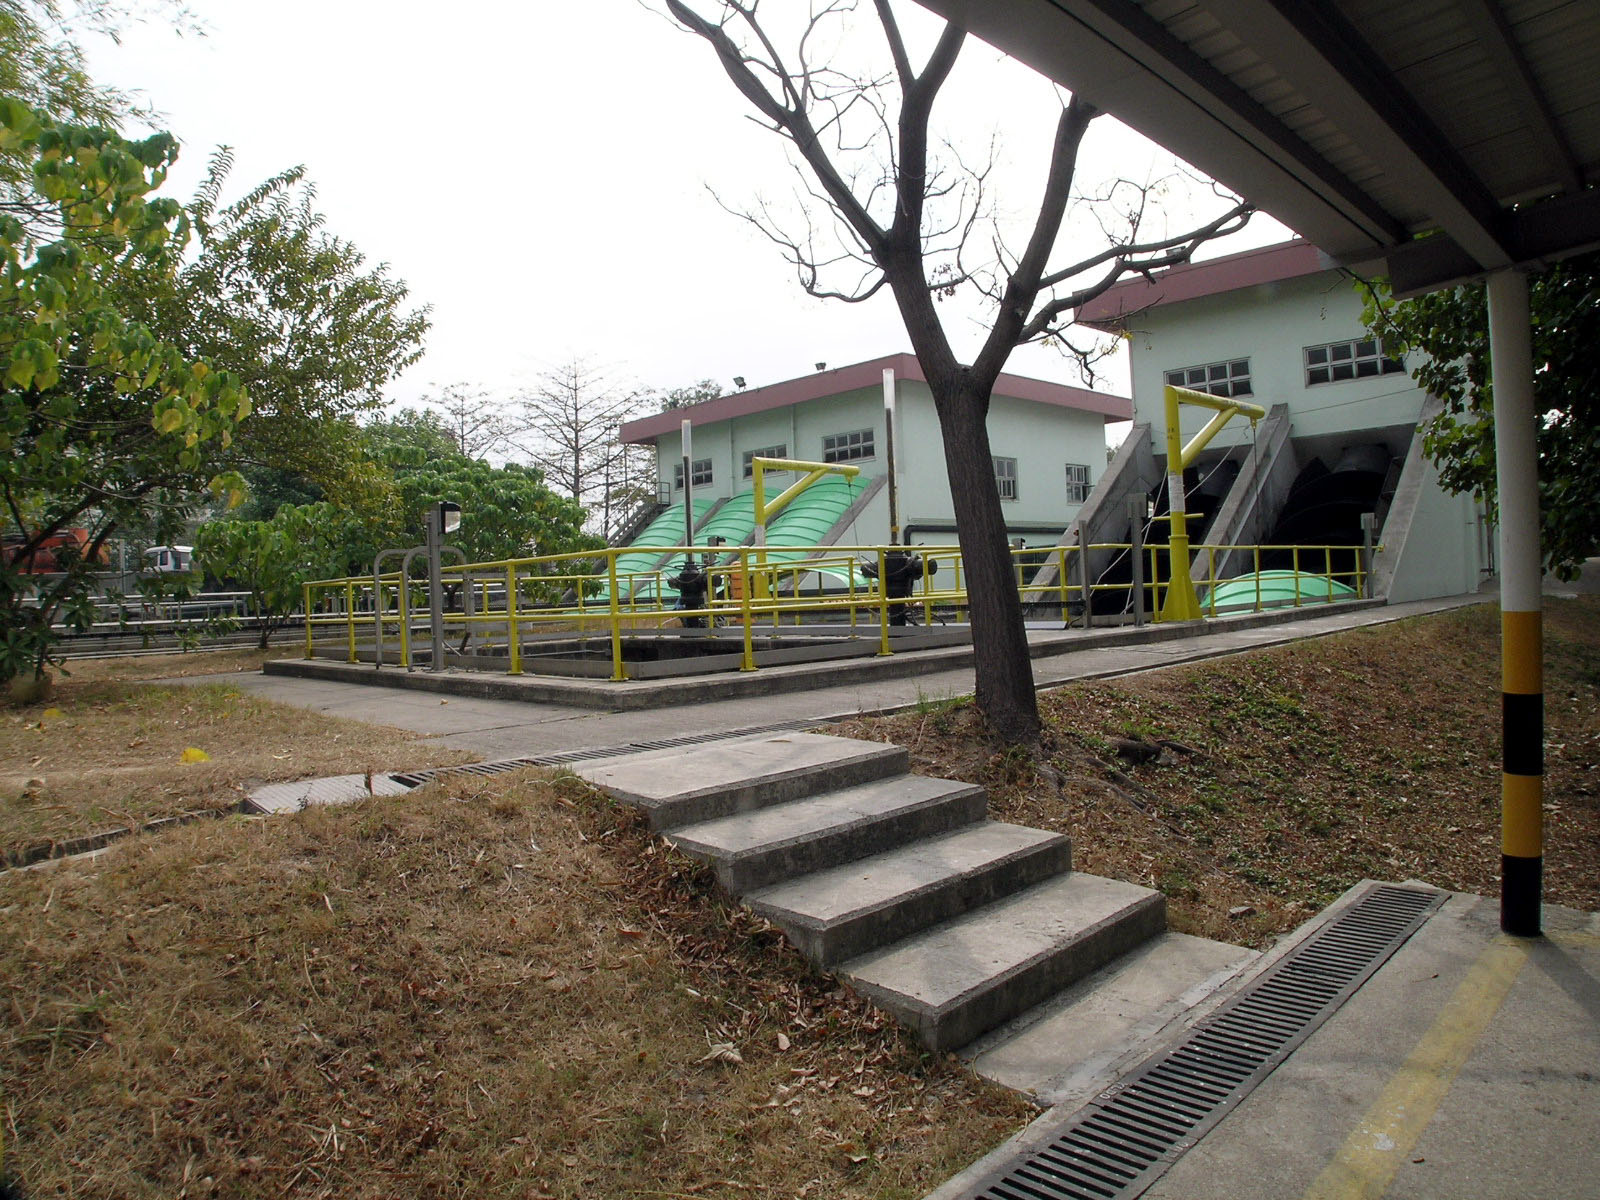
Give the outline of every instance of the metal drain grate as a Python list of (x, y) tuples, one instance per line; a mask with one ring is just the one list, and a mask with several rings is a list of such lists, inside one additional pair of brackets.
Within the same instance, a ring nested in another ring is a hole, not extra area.
[(660, 749), (668, 749), (762, 734), (800, 730), (818, 724), (817, 719), (801, 719), (754, 727), (636, 742), (612, 747), (586, 749), (483, 763), (391, 774), (389, 778), (401, 786), (414, 788), (445, 776), (464, 774), (488, 776), (534, 766), (562, 766), (577, 762)]
[(1378, 884), (1212, 1015), (1090, 1102), (1049, 1145), (1000, 1167), (968, 1194), (970, 1200), (1128, 1200), (1144, 1192), (1193, 1144), (1228, 1113), (1374, 973), (1444, 901), (1447, 893)]

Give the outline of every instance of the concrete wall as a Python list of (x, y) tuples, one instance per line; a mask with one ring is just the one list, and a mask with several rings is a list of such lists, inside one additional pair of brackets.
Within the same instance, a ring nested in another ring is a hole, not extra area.
[[(1307, 347), (1363, 337), (1360, 297), (1350, 280), (1332, 271), (1162, 306), (1133, 319), (1130, 339), (1135, 421), (1149, 421), (1154, 454), (1165, 455), (1165, 417), (1162, 393), (1167, 371), (1242, 358), (1250, 359), (1253, 394), (1242, 398), (1268, 409), (1280, 403), (1288, 407), (1290, 434), (1301, 459), (1339, 447), (1380, 439), (1397, 449), (1411, 442), (1403, 512), (1392, 512), (1374, 577), (1392, 601), (1473, 592), (1483, 579), (1490, 555), (1479, 508), (1470, 497), (1453, 497), (1439, 489), (1437, 471), (1423, 459), (1412, 434), (1425, 412), (1427, 398), (1407, 374), (1398, 373), (1306, 386), (1303, 351)], [(1214, 439), (1202, 462), (1203, 470), (1225, 451), (1253, 443), (1249, 422), (1237, 418)], [(1180, 414), (1185, 441), (1211, 417), (1210, 410), (1185, 407)], [(1291, 446), (1281, 450), (1285, 462), (1292, 460)]]
[(1485, 579), (1487, 532), (1480, 505), (1469, 495), (1449, 495), (1438, 486), (1438, 472), (1430, 461), (1421, 463), (1422, 481), (1407, 530), (1384, 533), (1383, 549), (1375, 558), (1391, 557), (1394, 561), (1386, 598), (1393, 602), (1475, 592)]
[[(1066, 464), (1088, 465), (1091, 489), (1105, 471), (1105, 419), (1100, 415), (997, 395), (992, 403), (988, 423), (993, 454), (1017, 459), (1017, 499), (1002, 501), (1009, 531), (1033, 544), (1049, 544), (1069, 525), (1080, 506), (1067, 503)], [(887, 469), (882, 388), (870, 387), (752, 416), (694, 426), (692, 437), (693, 457), (712, 459), (713, 483), (694, 490), (697, 497), (727, 497), (752, 486), (742, 475), (743, 452), (775, 445), (786, 445), (788, 457), (821, 462), (823, 437), (871, 428), (874, 435), (874, 457), (852, 461), (866, 477), (881, 476)], [(929, 390), (921, 381), (898, 381), (897, 459), (901, 524), (918, 543), (949, 544), (955, 541), (953, 508), (938, 422)], [(881, 542), (887, 535), (887, 492), (878, 494), (856, 523), (862, 544)], [(669, 485), (681, 456), (679, 434), (663, 434), (657, 443), (657, 477)]]
[[(1244, 398), (1267, 409), (1280, 402), (1289, 406), (1296, 439), (1415, 424), (1424, 396), (1406, 373), (1305, 386), (1303, 348), (1362, 337), (1361, 299), (1350, 280), (1334, 271), (1281, 282), (1159, 307), (1134, 319), (1130, 342), (1135, 421), (1150, 421), (1156, 454), (1165, 454), (1162, 394), (1166, 371), (1248, 357), (1254, 394)], [(1212, 445), (1219, 448), (1249, 443), (1249, 423), (1240, 419), (1220, 433)], [(1208, 410), (1184, 409), (1182, 424), (1186, 437), (1199, 429), (1211, 415)]]

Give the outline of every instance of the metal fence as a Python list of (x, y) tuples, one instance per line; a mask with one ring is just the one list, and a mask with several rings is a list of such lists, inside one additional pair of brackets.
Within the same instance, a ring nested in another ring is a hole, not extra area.
[[(742, 629), (741, 670), (757, 670), (754, 639), (788, 626), (830, 624), (854, 637), (876, 639), (881, 656), (895, 653), (891, 628), (907, 621), (928, 625), (965, 621), (969, 603), (962, 553), (956, 546), (772, 546), (628, 547), (443, 567), (440, 582), (450, 596), (443, 619), (448, 640), (473, 647), (476, 657), (503, 657), (507, 674), (522, 674), (526, 644), (559, 636), (605, 637), (610, 643), (612, 680), (628, 679), (624, 640), (642, 630), (694, 625)], [(1030, 614), (1041, 616), (1117, 619), (1112, 613), (1157, 620), (1171, 581), (1164, 544), (1103, 543), (1014, 549), (1012, 553), (1019, 594)], [(315, 581), (305, 585), (305, 656), (314, 658), (319, 642), (353, 662), (371, 660), (415, 667), (414, 632), (430, 620), (426, 581), (391, 574)], [(1264, 558), (1292, 562), (1292, 605), (1333, 603), (1340, 582), (1358, 597), (1366, 594), (1367, 566), (1361, 546), (1200, 545), (1192, 547), (1194, 580), (1204, 615), (1260, 610), (1270, 602), (1263, 593), (1261, 565)], [(1228, 554), (1245, 554), (1254, 565), (1254, 592), (1233, 605), (1218, 606), (1216, 567)], [(1139, 567), (1126, 581), (1087, 580), (1084, 554), (1137, 555)], [(701, 607), (683, 608), (672, 579), (690, 555), (703, 564), (708, 583)], [(896, 590), (879, 584), (908, 553), (919, 560)], [(654, 555), (658, 564), (641, 571), (618, 570), (620, 557)]]

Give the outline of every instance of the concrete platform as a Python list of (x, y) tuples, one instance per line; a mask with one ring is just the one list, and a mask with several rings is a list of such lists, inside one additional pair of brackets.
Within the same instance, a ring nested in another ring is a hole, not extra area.
[[(738, 697), (769, 696), (860, 682), (927, 676), (967, 666), (974, 660), (970, 643), (878, 656), (774, 666), (750, 672), (726, 671), (690, 678), (612, 681), (509, 674), (455, 668), (407, 671), (396, 667), (376, 669), (370, 664), (298, 658), (268, 661), (263, 667), (264, 674), (336, 681), (457, 696), (628, 711), (668, 708)], [(1028, 631), (1029, 654), (1039, 660), (1089, 647), (1143, 646), (1222, 633), (1276, 628), (1335, 616), (1344, 618), (1387, 608), (1382, 600), (1349, 600), (1330, 605), (1316, 605), (1218, 617), (1210, 620), (1066, 630), (1056, 623), (1032, 625)], [(908, 643), (916, 644), (916, 629), (902, 635)]]
[(1531, 941), (1504, 939), (1498, 932), (1498, 901), (1456, 895), (1319, 1031), (1146, 1194), (1153, 1200), (1238, 1200), (1250, 1196), (1335, 1197), (1382, 1196), (1395, 1200), (1471, 1197), (1475, 1200), (1590, 1200), (1600, 1193), (1600, 916), (1546, 907), (1547, 937)]
[[(589, 708), (514, 690), (505, 697), (452, 693), (448, 673), (438, 691), (403, 690), (378, 684), (399, 673), (332, 663), (329, 680), (259, 672), (172, 679), (175, 684), (226, 683), (256, 696), (329, 714), (421, 732), (445, 747), (470, 749), (486, 760), (605, 747), (704, 732), (718, 732), (783, 721), (817, 724), (866, 712), (885, 712), (973, 692), (974, 680), (970, 659), (918, 677), (870, 673), (901, 658), (863, 659), (869, 670), (858, 677), (835, 679), (822, 668), (773, 668), (756, 676), (796, 670), (804, 674), (804, 689), (771, 694), (757, 701), (720, 690), (729, 677), (690, 683), (707, 685), (704, 693), (673, 707)], [(1163, 640), (1130, 644), (1115, 630), (1032, 631), (1030, 637), (1059, 639), (1055, 653), (1034, 660), (1035, 683), (1041, 688), (1193, 662), (1387, 622), (1486, 600), (1475, 595), (1368, 608), (1332, 607), (1287, 623), (1247, 627), (1234, 620), (1166, 626), (1174, 635)], [(637, 684), (594, 684), (623, 693)]]
[[(1397, 1200), (1591, 1200), (1600, 1188), (1600, 915), (1545, 905), (1545, 937), (1513, 940), (1498, 933), (1498, 900), (1456, 893), (1335, 1013), (1143, 1194), (1150, 1200), (1348, 1200), (1363, 1197)], [(926, 1200), (970, 1200), (974, 1185), (1017, 1147), (1042, 1146), (1054, 1137), (1085, 1097), (1079, 1093), (1041, 1117), (1017, 1138), (930, 1193)], [(1181, 1027), (1194, 1024), (1336, 916), (1359, 888), (1305, 925), (1190, 1012)], [(1152, 1039), (1135, 1030), (1117, 1055), (1128, 1070), (1173, 1037), (1171, 1026)]]

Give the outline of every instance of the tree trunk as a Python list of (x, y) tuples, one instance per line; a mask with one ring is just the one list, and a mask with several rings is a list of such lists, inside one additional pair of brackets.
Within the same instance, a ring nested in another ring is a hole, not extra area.
[(958, 367), (956, 377), (936, 379), (933, 372), (926, 373), (939, 418), (968, 595), (976, 673), (976, 702), (991, 730), (1010, 744), (1032, 744), (1038, 741), (1040, 727), (1031, 661), (1001, 505), (995, 481), (986, 421), (989, 397)]

